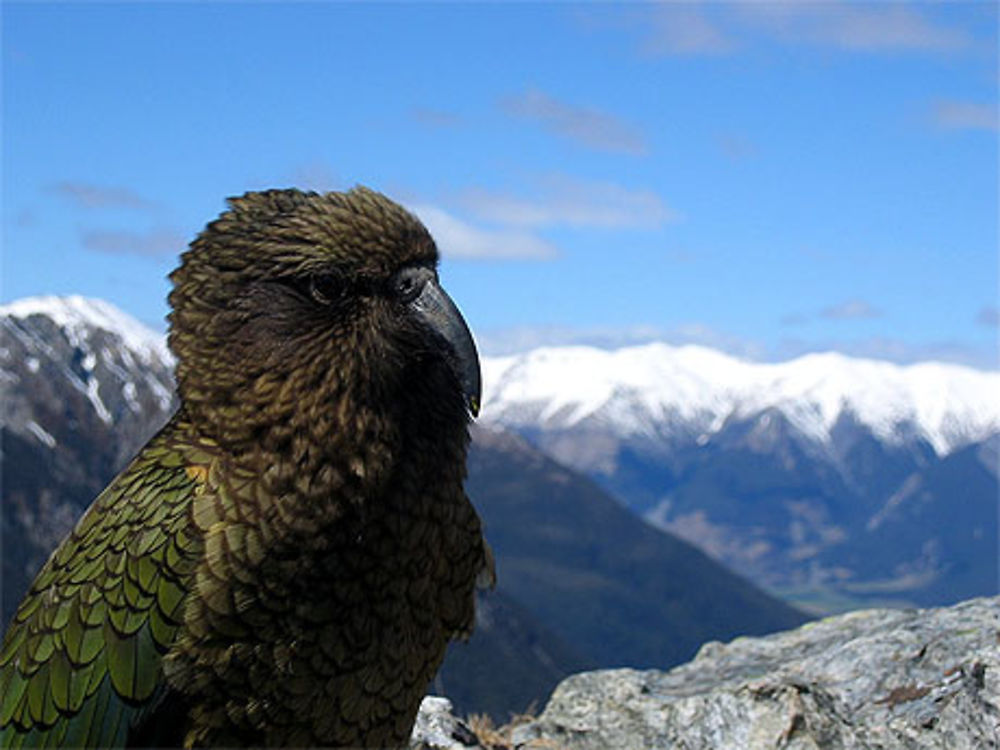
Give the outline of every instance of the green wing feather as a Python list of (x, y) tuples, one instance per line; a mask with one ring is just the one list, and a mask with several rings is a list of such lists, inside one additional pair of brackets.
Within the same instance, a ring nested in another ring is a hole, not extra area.
[(122, 474), (99, 496), (41, 570), (10, 624), (0, 654), (0, 747), (124, 747), (129, 729), (140, 719), (162, 689), (161, 657), (171, 645), (181, 621), (188, 580), (201, 543), (188, 534), (188, 510), (199, 483), (196, 472), (187, 470), (181, 452), (170, 447), (168, 428), (150, 443)]

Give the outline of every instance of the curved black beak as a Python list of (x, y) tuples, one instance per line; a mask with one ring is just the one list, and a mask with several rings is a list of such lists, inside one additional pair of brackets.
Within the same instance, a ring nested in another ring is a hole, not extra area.
[(421, 269), (426, 275), (419, 292), (408, 304), (420, 321), (446, 343), (446, 357), (463, 390), (466, 400), (466, 405), (473, 417), (478, 415), (481, 403), (481, 375), (478, 354), (470, 330), (456, 305), (438, 283), (432, 271)]

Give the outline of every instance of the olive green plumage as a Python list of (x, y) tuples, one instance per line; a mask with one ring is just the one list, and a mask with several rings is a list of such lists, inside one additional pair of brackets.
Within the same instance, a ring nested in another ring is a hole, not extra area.
[(4, 747), (241, 746), (398, 746), (406, 743), (420, 701), (451, 637), (470, 632), (474, 619), (473, 590), (477, 576), (492, 572), (478, 517), (462, 490), (469, 410), (478, 409), (478, 362), (465, 324), (436, 281), (434, 243), (418, 220), (380, 194), (361, 188), (323, 195), (289, 190), (246, 194), (194, 240), (172, 278), (170, 344), (176, 356), (180, 411), (98, 498), (40, 572), (5, 635), (0, 662), (0, 733)]

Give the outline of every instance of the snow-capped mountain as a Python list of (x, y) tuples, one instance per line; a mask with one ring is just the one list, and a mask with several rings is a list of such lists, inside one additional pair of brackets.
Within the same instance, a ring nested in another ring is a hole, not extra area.
[(31, 297), (0, 307), (0, 431), (2, 435), (3, 567), (3, 609), (7, 612), (55, 543), (67, 532), (82, 511), (129, 458), (169, 416), (174, 407), (172, 372), (173, 362), (162, 337), (104, 301), (75, 297)]
[(103, 300), (76, 295), (64, 296), (45, 295), (25, 298), (0, 306), (0, 317), (22, 319), (37, 315), (47, 318), (63, 330), (74, 345), (83, 344), (94, 328), (114, 334), (129, 355), (136, 355), (143, 363), (171, 365), (174, 360), (166, 345), (165, 337), (139, 322), (113, 305)]
[(1000, 443), (1000, 374), (934, 362), (905, 366), (826, 353), (775, 364), (752, 363), (698, 346), (674, 347), (658, 343), (609, 351), (584, 347), (549, 348), (484, 361), (484, 421), (517, 431), (559, 461), (589, 475), (649, 522), (678, 534), (759, 583), (799, 596), (803, 604), (819, 592), (818, 609), (856, 603), (859, 596), (908, 603), (938, 604), (997, 591), (997, 447)]
[(850, 358), (836, 353), (813, 354), (779, 364), (750, 363), (700, 346), (675, 347), (658, 343), (610, 351), (584, 347), (545, 348), (514, 356), (484, 360), (484, 419), (518, 429), (567, 430), (595, 424), (611, 430), (620, 437), (663, 437), (678, 433), (695, 436), (704, 442), (733, 420), (744, 419), (771, 410), (783, 415), (800, 434), (821, 443), (829, 443), (838, 422), (846, 415), (871, 431), (877, 439), (895, 444), (922, 438), (941, 456), (1000, 431), (1000, 374), (940, 363), (900, 366), (886, 362)]
[[(9, 386), (24, 379), (31, 380), (43, 368), (50, 368), (89, 401), (98, 419), (106, 425), (119, 422), (129, 413), (136, 415), (153, 409), (163, 412), (170, 410), (173, 399), (172, 377), (173, 359), (166, 345), (165, 338), (103, 300), (72, 296), (41, 296), (22, 299), (0, 307), (0, 322), (3, 338), (0, 342), (0, 382)], [(17, 419), (18, 399), (5, 398), (0, 416), (4, 424), (19, 429), (23, 426), (43, 442), (51, 440), (51, 433), (35, 420), (21, 425)]]

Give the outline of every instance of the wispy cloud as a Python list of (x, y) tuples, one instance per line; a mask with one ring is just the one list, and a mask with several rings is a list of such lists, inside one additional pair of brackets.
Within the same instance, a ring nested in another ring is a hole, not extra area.
[[(676, 218), (676, 214), (652, 191), (627, 188), (611, 182), (583, 180), (560, 174), (551, 174), (536, 178), (525, 193), (519, 194), (483, 188), (469, 188), (452, 195), (445, 209), (436, 203), (414, 200), (410, 206), (432, 233), (444, 255), (459, 258), (497, 258), (548, 259), (560, 254), (556, 246), (538, 234), (538, 230), (559, 228), (654, 229)], [(458, 206), (461, 218), (451, 210)]]
[(550, 175), (539, 179), (529, 194), (520, 196), (479, 188), (468, 189), (459, 196), (460, 202), (469, 210), (482, 219), (512, 226), (529, 227), (557, 226), (615, 228), (655, 228), (676, 219), (676, 215), (655, 192), (647, 190), (627, 188), (612, 182), (582, 180), (562, 175)]
[(30, 209), (21, 209), (16, 215), (14, 219), (14, 225), (19, 228), (27, 228), (36, 226), (38, 222), (35, 213)]
[(976, 322), (981, 325), (994, 328), (1000, 328), (1000, 308), (993, 306), (986, 306), (979, 311), (976, 317)]
[(527, 231), (505, 228), (485, 228), (471, 224), (436, 206), (425, 204), (417, 204), (409, 207), (426, 226), (434, 237), (440, 251), (446, 257), (473, 259), (546, 259), (554, 257), (558, 254), (557, 248), (547, 241)]
[(842, 321), (849, 321), (868, 320), (883, 317), (884, 312), (867, 301), (855, 298), (850, 300), (814, 311), (794, 311), (782, 316), (779, 322), (785, 326), (800, 326), (819, 319)]
[(951, 130), (978, 130), (997, 131), (1000, 126), (1000, 119), (997, 105), (990, 105), (972, 102), (948, 100), (936, 102), (933, 107), (932, 117), (935, 124), (939, 127)]
[(293, 168), (289, 176), (293, 185), (302, 189), (323, 192), (337, 189), (341, 182), (333, 168), (324, 159), (318, 158), (298, 165)]
[(790, 326), (794, 326), (801, 325), (809, 321), (810, 316), (800, 312), (795, 312), (786, 314), (781, 317), (779, 322), (783, 325)]
[(509, 115), (538, 123), (550, 132), (575, 141), (595, 150), (634, 155), (645, 155), (648, 151), (648, 146), (645, 138), (637, 128), (612, 114), (595, 109), (578, 106), (555, 98), (537, 89), (532, 89), (520, 94), (503, 98), (500, 102), (501, 109)]
[(857, 320), (878, 318), (882, 316), (883, 312), (866, 301), (859, 299), (855, 299), (825, 308), (818, 313), (820, 317), (833, 320)]
[(563, 326), (519, 327), (477, 332), (477, 341), (483, 353), (489, 356), (500, 356), (518, 353), (545, 346), (587, 345), (607, 349), (613, 349), (659, 341), (674, 345), (694, 344), (707, 347), (749, 360), (776, 362), (785, 361), (811, 353), (835, 351), (851, 356), (908, 364), (930, 361), (950, 362), (995, 371), (999, 364), (996, 351), (957, 341), (906, 342), (888, 337), (875, 337), (848, 340), (787, 338), (777, 343), (768, 343), (734, 335), (697, 321), (669, 327), (646, 325), (615, 327), (567, 327)]
[(785, 43), (821, 46), (847, 51), (866, 52), (949, 52), (969, 46), (972, 40), (965, 31), (935, 23), (922, 8), (900, 3), (865, 3), (831, 2), (825, 3), (784, 2), (780, 3), (749, 3), (739, 6), (747, 23)]
[(65, 181), (52, 185), (50, 191), (68, 200), (79, 207), (87, 209), (118, 209), (122, 208), (148, 211), (156, 208), (156, 204), (142, 196), (130, 188), (101, 186), (83, 182)]
[(888, 337), (870, 337), (861, 339), (844, 340), (830, 339), (787, 339), (769, 350), (768, 358), (777, 362), (815, 352), (836, 351), (850, 356), (888, 361), (900, 364), (911, 364), (930, 361), (947, 362), (969, 366), (981, 369), (996, 370), (999, 364), (996, 349), (976, 346), (960, 341), (939, 341), (909, 342)]
[(534, 326), (514, 327), (477, 333), (477, 342), (484, 353), (490, 356), (499, 356), (518, 353), (545, 346), (585, 345), (605, 349), (613, 349), (655, 342), (664, 342), (676, 345), (694, 344), (709, 347), (748, 359), (763, 359), (767, 353), (765, 348), (757, 342), (730, 335), (704, 324), (693, 322), (670, 327), (662, 327), (653, 325), (572, 327), (566, 326)]
[[(115, 255), (131, 255), (147, 257), (166, 257), (181, 252), (187, 244), (181, 232), (169, 228), (155, 227), (144, 231), (109, 229), (85, 229), (80, 231), (79, 238), (83, 247), (96, 252)], [(163, 207), (134, 190), (126, 187), (100, 185), (79, 181), (62, 181), (49, 186), (48, 191), (64, 199), (79, 208), (89, 211), (113, 211), (128, 210), (140, 212), (156, 220), (156, 215), (162, 212)]]
[(643, 53), (656, 56), (677, 55), (714, 55), (731, 52), (736, 44), (725, 29), (701, 9), (690, 3), (666, 3), (657, 7), (650, 26), (641, 47)]
[(186, 247), (186, 242), (181, 233), (174, 230), (161, 228), (143, 232), (108, 230), (86, 230), (81, 235), (82, 244), (88, 249), (98, 252), (116, 255), (134, 255), (148, 257), (165, 257), (180, 253)]
[(458, 126), (462, 123), (462, 119), (458, 114), (451, 112), (438, 109), (422, 107), (418, 107), (413, 109), (411, 113), (414, 119), (419, 123), (426, 126), (436, 128), (450, 128)]
[(731, 133), (720, 134), (716, 139), (716, 143), (724, 155), (732, 161), (740, 161), (757, 155), (757, 148), (750, 140), (743, 136)]
[(661, 56), (714, 55), (738, 51), (761, 41), (790, 46), (807, 46), (859, 53), (898, 53), (903, 52), (946, 53), (970, 47), (975, 41), (966, 30), (940, 23), (923, 7), (901, 3), (857, 3), (842, 1), (836, 2), (749, 2), (728, 4), (690, 3), (663, 3), (634, 16), (634, 26), (641, 26), (639, 48), (642, 53)]

